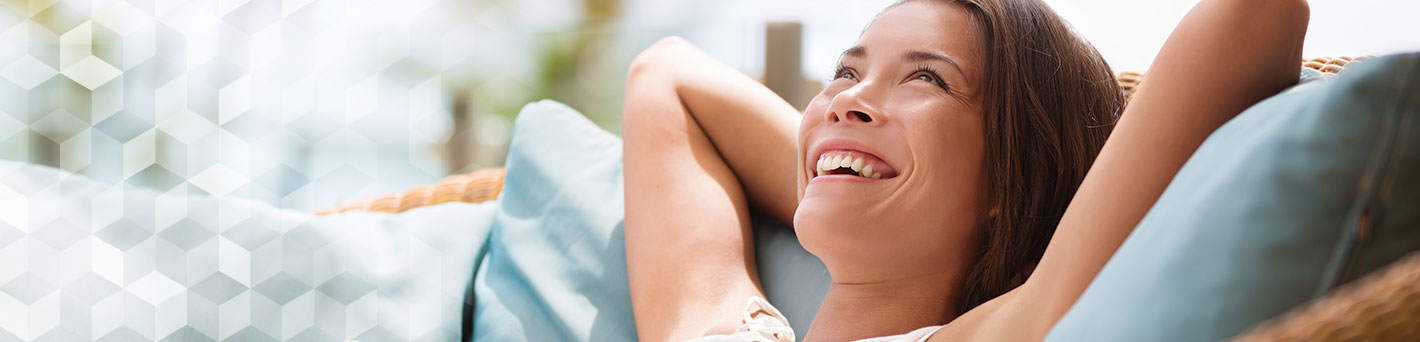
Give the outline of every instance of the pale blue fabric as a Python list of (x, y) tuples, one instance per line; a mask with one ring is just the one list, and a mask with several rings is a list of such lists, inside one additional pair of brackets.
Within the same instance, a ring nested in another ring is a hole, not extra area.
[(1420, 115), (1420, 53), (1360, 61), (1334, 79), (1304, 83), (1253, 106), (1215, 132), (1190, 159), (1151, 210), (1070, 311), (1056, 325), (1046, 339), (1050, 341), (1212, 341), (1230, 337), (1259, 322), (1279, 314), (1420, 247)]
[[(507, 163), (507, 175), (487, 249), (474, 278), (475, 305), (472, 339), (494, 341), (635, 341), (635, 328), (627, 285), (623, 233), (622, 149), (620, 139), (596, 127), (575, 110), (550, 100), (528, 104), (517, 118)], [(827, 290), (828, 278), (822, 263), (799, 247), (790, 230), (768, 220), (756, 219), (756, 235), (762, 280), (769, 300), (782, 310), (795, 326), (807, 326)]]

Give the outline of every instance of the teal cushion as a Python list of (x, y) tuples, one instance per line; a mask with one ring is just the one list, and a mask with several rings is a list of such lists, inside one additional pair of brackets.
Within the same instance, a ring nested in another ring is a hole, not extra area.
[[(614, 341), (635, 340), (635, 329), (627, 284), (623, 234), (622, 149), (620, 139), (596, 127), (575, 110), (550, 100), (527, 105), (517, 118), (507, 163), (505, 183), (485, 256), (479, 261), (474, 283), (473, 339), (496, 341)], [(782, 309), (795, 325), (807, 326), (827, 290), (828, 278), (822, 263), (799, 247), (790, 230), (770, 220), (756, 219), (756, 237), (761, 273), (767, 297)]]
[(1158, 201), (1068, 313), (1061, 319), (1046, 338), (1052, 341), (1211, 341), (1227, 338), (1395, 260), (1407, 252), (1420, 249), (1420, 171), (1420, 53), (1360, 61), (1334, 79), (1303, 83), (1251, 107), (1210, 136), (1183, 168)]

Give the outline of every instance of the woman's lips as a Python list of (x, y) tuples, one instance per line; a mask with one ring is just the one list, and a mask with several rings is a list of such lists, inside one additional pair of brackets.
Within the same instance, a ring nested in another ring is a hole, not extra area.
[(810, 179), (823, 176), (841, 175), (859, 177), (865, 180), (871, 180), (892, 178), (898, 175), (897, 169), (890, 163), (866, 145), (853, 140), (841, 138), (829, 138), (816, 143), (809, 157), (814, 159), (805, 166), (809, 169), (808, 175)]
[(848, 175), (872, 179), (891, 178), (897, 175), (896, 170), (879, 158), (872, 154), (861, 151), (842, 149), (828, 150), (820, 153), (811, 178), (828, 175)]

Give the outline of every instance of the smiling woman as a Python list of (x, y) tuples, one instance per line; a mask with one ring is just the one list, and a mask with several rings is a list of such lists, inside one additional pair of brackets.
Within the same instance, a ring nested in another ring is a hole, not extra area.
[[(793, 224), (804, 247), (824, 261), (834, 282), (808, 336), (860, 338), (906, 331), (916, 327), (937, 324), (955, 317), (968, 270), (981, 251), (982, 228), (989, 218), (985, 156), (985, 127), (979, 82), (985, 58), (979, 29), (973, 27), (971, 15), (959, 5), (927, 1), (901, 3), (883, 12), (866, 28), (857, 45), (843, 54), (836, 76), (806, 109), (798, 132), (801, 160), (815, 160), (824, 152), (849, 150), (880, 156), (900, 174), (895, 177), (867, 182), (841, 182), (829, 177), (800, 176), (800, 200)], [(955, 59), (967, 68), (960, 71), (945, 61)], [(865, 335), (858, 332), (877, 327), (891, 329)], [(891, 299), (880, 296), (889, 293), (902, 294)], [(940, 56), (926, 59), (913, 56)]]
[[(831, 116), (821, 123), (807, 114), (800, 130), (800, 145), (812, 148), (812, 136), (887, 131), (893, 134), (858, 138), (897, 148), (892, 159), (914, 161), (901, 169), (911, 177), (887, 199), (872, 201), (880, 210), (862, 216), (901, 231), (859, 237), (850, 232), (823, 234), (823, 239), (853, 240), (841, 247), (845, 261), (862, 261), (872, 266), (887, 263), (960, 263), (951, 279), (937, 279), (942, 284), (961, 284), (947, 305), (961, 313), (1008, 290), (1038, 258), (1055, 224), (1108, 132), (1123, 100), (1106, 64), (1089, 45), (1069, 33), (1068, 27), (1040, 2), (903, 2), (883, 12), (864, 33), (858, 44), (844, 53), (834, 80), (807, 112), (846, 113), (842, 118)], [(808, 193), (802, 199), (799, 218), (844, 222), (830, 215), (821, 215)], [(856, 129), (854, 119), (874, 116), (887, 117), (886, 122), (864, 123), (886, 129)], [(806, 247), (814, 250), (818, 236), (795, 221)], [(920, 246), (921, 253), (879, 253), (889, 246)], [(905, 222), (876, 220), (882, 217), (904, 217)], [(871, 241), (885, 245), (876, 249), (863, 245)], [(1019, 22), (1005, 18), (1037, 18)], [(823, 212), (846, 212), (832, 207)], [(1051, 74), (1059, 77), (1025, 77)]]
[[(646, 340), (677, 340), (719, 334), (721, 338), (793, 340), (793, 331), (761, 297), (748, 225), (750, 206), (793, 225), (803, 246), (823, 261), (834, 281), (806, 337), (821, 340), (847, 340), (913, 332), (911, 339), (1039, 340), (1071, 305), (1204, 137), (1248, 105), (1293, 83), (1307, 16), (1305, 2), (1204, 0), (1181, 24), (1150, 71), (1151, 86), (1141, 88), (1109, 145), (1104, 144), (1125, 102), (1106, 62), (1044, 3), (1033, 0), (907, 0), (887, 7), (863, 32), (856, 44), (843, 53), (833, 78), (801, 115), (754, 81), (710, 59), (681, 39), (667, 39), (645, 50), (633, 64), (628, 81), (624, 115), (627, 261), (637, 332)], [(1217, 55), (1225, 51), (1235, 57), (1233, 79), (1199, 78), (1196, 55)], [(1280, 19), (1267, 25), (1242, 25), (1253, 14)], [(1190, 103), (1164, 97), (1169, 94), (1190, 94)]]

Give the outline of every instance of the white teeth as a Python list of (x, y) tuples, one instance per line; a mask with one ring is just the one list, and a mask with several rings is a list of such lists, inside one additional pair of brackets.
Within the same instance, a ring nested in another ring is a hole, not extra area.
[(829, 156), (826, 154), (821, 156), (817, 163), (815, 172), (816, 176), (821, 176), (828, 175), (830, 171), (842, 168), (850, 168), (860, 176), (867, 178), (878, 179), (882, 178), (882, 174), (874, 170), (874, 166), (862, 157), (854, 157), (850, 155), (845, 155)]

